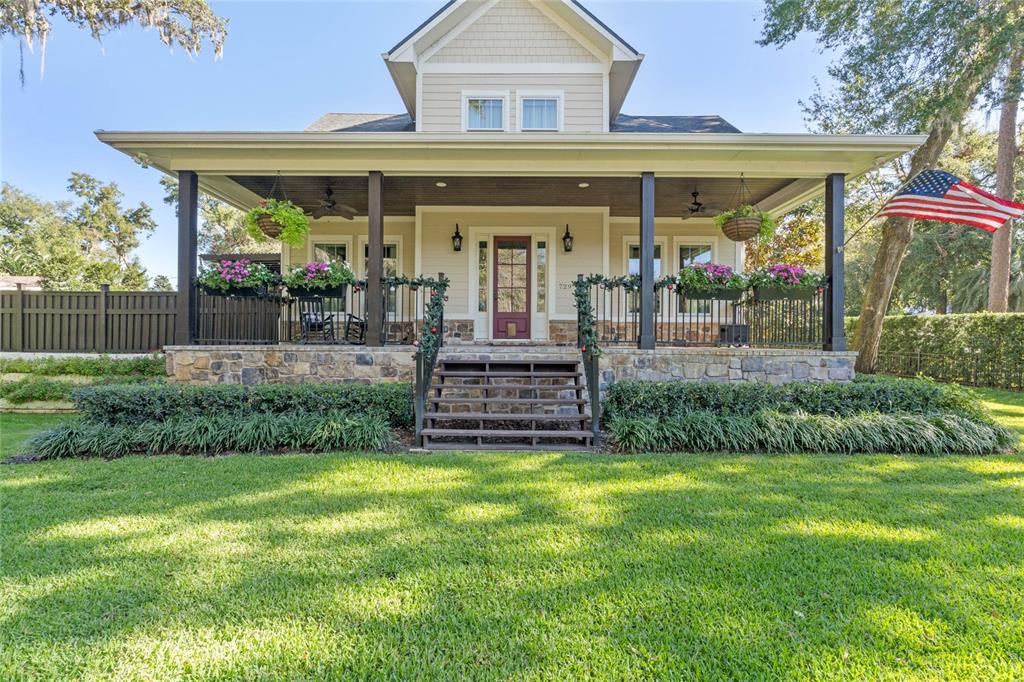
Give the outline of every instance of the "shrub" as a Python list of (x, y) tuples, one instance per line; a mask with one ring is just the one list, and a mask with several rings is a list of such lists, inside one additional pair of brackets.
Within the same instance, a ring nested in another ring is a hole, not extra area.
[(351, 415), (375, 415), (381, 417), (391, 428), (413, 425), (412, 387), (407, 383), (381, 383), (375, 384), (265, 384), (250, 386), (229, 385), (219, 386), (192, 386), (176, 384), (88, 387), (79, 388), (71, 394), (76, 407), (88, 420), (114, 425), (135, 424), (176, 418), (216, 414), (245, 415), (256, 413), (281, 414), (295, 412), (318, 414), (329, 412)]
[[(69, 400), (74, 390), (82, 386), (79, 384), (37, 376), (30, 376), (14, 382), (0, 383), (0, 397), (13, 404), (21, 404), (33, 401), (60, 401)], [(122, 384), (146, 381), (147, 377), (119, 376), (100, 378), (96, 384)]]
[(749, 415), (766, 409), (785, 413), (802, 412), (815, 415), (846, 416), (864, 412), (923, 414), (941, 412), (953, 412), (979, 421), (986, 418), (974, 394), (968, 390), (954, 385), (945, 385), (925, 380), (897, 379), (860, 378), (849, 384), (830, 384), (792, 383), (778, 386), (762, 383), (708, 383), (619, 380), (609, 387), (603, 408), (606, 419), (646, 417), (657, 419), (680, 417), (695, 411), (707, 411), (731, 415)]
[(374, 415), (354, 416), (336, 412), (322, 413), (289, 413), (285, 414), (255, 413), (242, 418), (227, 414), (195, 416), (130, 425), (113, 425), (83, 421), (73, 421), (36, 435), (27, 445), (28, 452), (42, 459), (81, 457), (116, 458), (131, 454), (193, 454), (210, 455), (227, 452), (254, 453), (284, 450), (307, 450), (311, 451), (356, 450), (383, 451), (390, 449), (395, 441), (393, 432), (382, 417)]
[(643, 417), (616, 417), (608, 422), (608, 430), (615, 448), (628, 452), (653, 451), (723, 451), (777, 453), (868, 453), (875, 452), (933, 454), (989, 454), (1011, 450), (1017, 442), (1017, 435), (1001, 426), (977, 422), (958, 414), (867, 413), (845, 416), (834, 416), (760, 411), (750, 414), (724, 414), (699, 410), (666, 419)]
[(160, 377), (165, 376), (165, 360), (160, 354), (143, 357), (119, 358), (115, 356), (85, 357), (71, 357), (21, 358), (0, 360), (0, 373), (24, 373), (43, 376), (68, 375), (93, 376), (143, 376)]

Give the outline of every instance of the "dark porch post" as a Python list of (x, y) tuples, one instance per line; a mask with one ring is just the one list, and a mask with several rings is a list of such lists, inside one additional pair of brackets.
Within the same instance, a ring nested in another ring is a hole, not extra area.
[(826, 290), (823, 311), (823, 349), (827, 351), (847, 351), (844, 322), (845, 300), (844, 261), (844, 189), (845, 175), (836, 173), (827, 176), (825, 183), (825, 271), (830, 284)]
[(654, 223), (655, 201), (655, 177), (653, 172), (643, 172), (641, 178), (640, 247), (640, 276), (641, 280), (640, 301), (640, 324), (639, 349), (653, 349), (655, 345), (654, 321), (655, 317), (654, 282)]
[(193, 343), (196, 299), (194, 281), (197, 274), (198, 192), (198, 174), (192, 171), (180, 171), (178, 175), (179, 192), (178, 197), (178, 252), (177, 291), (174, 342), (179, 345), (187, 345)]
[(368, 248), (366, 274), (367, 281), (366, 298), (366, 318), (367, 322), (366, 339), (367, 346), (382, 346), (383, 311), (384, 307), (382, 280), (383, 272), (383, 174), (379, 171), (370, 171), (368, 179)]

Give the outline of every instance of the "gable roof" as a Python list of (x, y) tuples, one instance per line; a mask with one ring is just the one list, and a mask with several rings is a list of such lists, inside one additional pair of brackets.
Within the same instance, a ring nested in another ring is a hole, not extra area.
[[(417, 116), (417, 88), (422, 66), (421, 61), (427, 59), (449, 39), (460, 34), (491, 10), (500, 0), (448, 0), (426, 20), (382, 56), (411, 118), (415, 120)], [(596, 58), (596, 62), (608, 69), (608, 114), (611, 121), (616, 118), (644, 56), (601, 21), (578, 0), (529, 0)]]
[[(619, 113), (610, 128), (610, 132), (631, 133), (739, 133), (740, 131), (720, 116), (714, 115), (692, 116), (633, 116)], [(409, 114), (326, 113), (305, 129), (316, 132), (410, 132), (415, 130), (415, 125)]]

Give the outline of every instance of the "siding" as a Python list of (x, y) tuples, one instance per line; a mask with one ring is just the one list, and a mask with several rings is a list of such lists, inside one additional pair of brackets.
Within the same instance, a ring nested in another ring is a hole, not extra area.
[(564, 91), (564, 132), (601, 132), (604, 128), (603, 76), (598, 73), (556, 74), (457, 74), (425, 73), (422, 77), (422, 130), (432, 132), (460, 132), (462, 128), (462, 91), (508, 92), (509, 131), (517, 130), (517, 92), (542, 91)]
[[(347, 243), (349, 249), (348, 258), (358, 277), (362, 277), (362, 256), (358, 251), (361, 238), (364, 242), (368, 232), (367, 219), (358, 217), (351, 221), (340, 219), (326, 219), (312, 222), (310, 232), (305, 244), (286, 250), (288, 264), (303, 264), (311, 259), (312, 243)], [(401, 274), (412, 276), (421, 273), (414, 273), (415, 265), (415, 220), (410, 217), (385, 219), (384, 242), (399, 243), (399, 256), (402, 266)]]
[(430, 61), (436, 63), (595, 63), (597, 59), (576, 40), (527, 0), (502, 0), (441, 49)]
[[(678, 247), (681, 243), (704, 243), (713, 245), (713, 262), (737, 268), (735, 243), (723, 236), (720, 230), (709, 221), (683, 220), (671, 218), (655, 220), (655, 235), (656, 243), (662, 243), (667, 252), (663, 256), (662, 275), (676, 272), (679, 268)], [(631, 243), (639, 243), (639, 218), (611, 218), (609, 233), (609, 264), (610, 274), (614, 276), (625, 274), (625, 262), (623, 248), (624, 238), (628, 238)]]

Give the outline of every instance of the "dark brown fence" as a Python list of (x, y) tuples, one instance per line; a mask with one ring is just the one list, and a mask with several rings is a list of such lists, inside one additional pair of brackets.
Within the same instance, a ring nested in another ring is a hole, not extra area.
[(930, 353), (899, 353), (879, 352), (876, 373), (902, 377), (912, 377), (923, 376), (943, 382), (973, 386), (999, 388), (1020, 391), (1024, 390), (1024, 363), (1008, 363), (999, 358), (993, 358), (977, 353), (964, 353), (957, 355), (949, 355)]
[(177, 294), (173, 292), (111, 292), (105, 285), (99, 292), (67, 292), (18, 290), (0, 292), (0, 350), (32, 352), (94, 352), (117, 353), (156, 351), (173, 342)]

